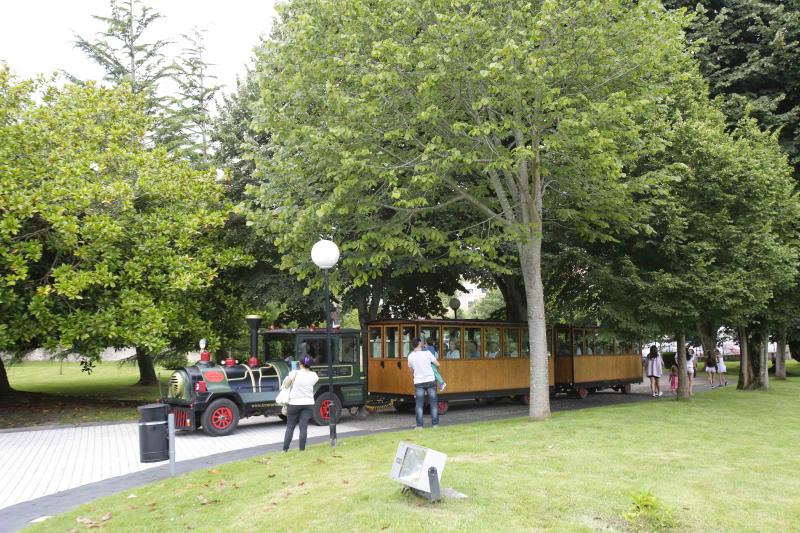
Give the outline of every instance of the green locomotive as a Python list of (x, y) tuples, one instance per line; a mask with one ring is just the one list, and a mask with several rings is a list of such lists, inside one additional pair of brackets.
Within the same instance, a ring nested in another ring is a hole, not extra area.
[[(192, 431), (201, 428), (210, 436), (223, 436), (234, 432), (241, 418), (261, 415), (282, 417), (282, 406), (274, 402), (282, 382), (291, 369), (291, 362), (302, 354), (308, 354), (315, 360), (312, 369), (321, 377), (315, 389), (314, 423), (328, 425), (332, 409), (337, 421), (343, 408), (363, 408), (366, 402), (366, 382), (360, 348), (360, 334), (358, 330), (337, 328), (332, 332), (333, 376), (334, 389), (332, 398), (328, 388), (328, 364), (325, 347), (326, 331), (312, 328), (259, 330), (261, 317), (247, 316), (250, 329), (250, 357), (245, 365), (229, 357), (221, 364), (215, 364), (203, 345), (200, 360), (196, 365), (179, 368), (170, 377), (166, 395), (161, 400), (175, 416), (175, 429)], [(261, 339), (261, 358), (259, 358), (259, 335)]]

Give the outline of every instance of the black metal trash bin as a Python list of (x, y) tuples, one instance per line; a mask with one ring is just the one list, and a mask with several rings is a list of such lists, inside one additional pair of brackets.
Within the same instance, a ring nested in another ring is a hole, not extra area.
[(139, 415), (139, 430), (140, 462), (152, 462), (165, 461), (169, 459), (168, 416), (167, 405), (163, 404), (149, 404), (138, 407)]

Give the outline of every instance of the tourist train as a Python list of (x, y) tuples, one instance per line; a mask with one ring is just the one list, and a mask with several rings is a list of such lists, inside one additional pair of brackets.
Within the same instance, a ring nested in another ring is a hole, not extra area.
[[(175, 415), (177, 430), (201, 429), (213, 436), (227, 435), (235, 430), (241, 418), (257, 415), (282, 416), (282, 407), (274, 402), (281, 384), (291, 370), (292, 360), (307, 354), (313, 358), (312, 369), (321, 377), (315, 388), (314, 422), (322, 426), (329, 422), (332, 413), (337, 421), (343, 409), (362, 414), (371, 408), (389, 405), (400, 411), (410, 410), (414, 404), (414, 387), (406, 359), (414, 337), (430, 339), (440, 362), (440, 371), (448, 386), (439, 395), (439, 413), (445, 413), (453, 400), (492, 400), (509, 397), (526, 404), (530, 401), (530, 359), (527, 324), (507, 321), (427, 319), (402, 320), (396, 319), (377, 320), (367, 324), (365, 343), (357, 329), (334, 328), (331, 334), (333, 390), (330, 394), (325, 344), (327, 330), (316, 328), (260, 328), (261, 317), (250, 316), (250, 358), (243, 363), (230, 357), (217, 365), (204, 349), (198, 364), (177, 369), (170, 378), (165, 396), (161, 399)], [(546, 328), (549, 394), (571, 393), (583, 398), (594, 391), (607, 387), (627, 394), (632, 384), (642, 382), (641, 350), (638, 343), (619, 341), (604, 334), (599, 327), (559, 326)]]

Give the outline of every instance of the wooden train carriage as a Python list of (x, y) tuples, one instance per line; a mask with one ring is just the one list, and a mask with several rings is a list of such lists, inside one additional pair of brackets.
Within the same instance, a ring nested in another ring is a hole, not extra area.
[[(526, 323), (473, 320), (386, 320), (371, 321), (367, 326), (367, 374), (368, 392), (372, 398), (383, 397), (413, 402), (414, 389), (406, 358), (411, 350), (411, 338), (433, 339), (440, 364), (440, 372), (448, 385), (439, 395), (441, 412), (446, 411), (448, 400), (480, 398), (515, 397), (526, 404), (529, 400), (530, 370), (528, 332)], [(559, 326), (547, 328), (548, 350), (548, 380), (551, 393), (574, 391), (583, 398), (592, 390), (611, 387), (624, 393), (630, 391), (630, 384), (642, 381), (641, 355), (635, 343), (618, 342), (600, 332), (599, 328)]]
[(640, 383), (643, 379), (641, 350), (639, 343), (618, 341), (604, 334), (597, 327), (579, 327), (559, 326), (554, 329), (552, 343), (552, 350), (555, 355), (555, 380), (556, 390), (561, 392), (574, 391), (583, 399), (590, 391), (609, 387), (624, 393), (630, 392), (631, 383)]
[[(400, 399), (413, 402), (414, 390), (411, 373), (408, 368), (407, 357), (411, 350), (411, 339), (416, 336), (433, 339), (440, 364), (440, 372), (447, 383), (446, 389), (439, 394), (441, 412), (446, 411), (448, 400), (514, 396), (525, 402), (529, 401), (530, 371), (528, 332), (525, 323), (470, 320), (380, 320), (367, 323), (368, 351), (367, 379), (370, 396)], [(549, 382), (551, 389), (555, 388), (553, 358), (548, 358)]]

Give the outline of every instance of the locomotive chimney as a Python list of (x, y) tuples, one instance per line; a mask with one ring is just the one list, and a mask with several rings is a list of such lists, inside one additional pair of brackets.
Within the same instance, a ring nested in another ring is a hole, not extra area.
[(262, 317), (258, 315), (246, 315), (246, 320), (250, 329), (250, 357), (258, 359), (258, 330), (262, 322)]

